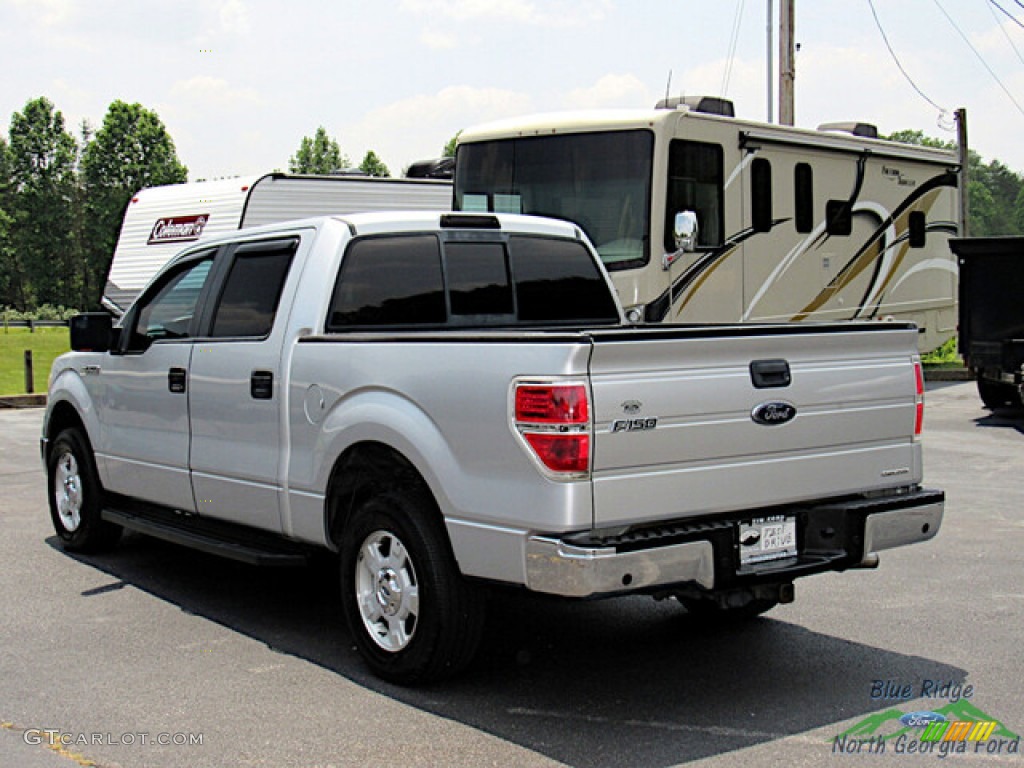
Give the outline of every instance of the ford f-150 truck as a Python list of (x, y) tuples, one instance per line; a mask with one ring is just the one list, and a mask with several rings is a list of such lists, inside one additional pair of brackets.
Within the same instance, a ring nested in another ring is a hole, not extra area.
[(464, 668), (479, 643), (488, 583), (574, 598), (642, 593), (676, 599), (693, 613), (754, 615), (793, 598), (793, 581), (805, 575), (876, 565), (878, 550), (930, 540), (942, 524), (944, 493), (922, 488), (923, 381), (913, 325), (885, 323), (629, 327), (600, 260), (579, 227), (565, 222), (510, 215), (380, 213), (324, 218), (241, 231), (187, 248), (154, 279), (115, 328), (104, 314), (74, 318), (71, 351), (53, 364), (42, 441), (52, 521), (67, 550), (107, 548), (126, 528), (257, 564), (296, 564), (318, 549), (338, 553), (343, 606), (356, 644), (375, 674), (407, 685), (442, 678)]

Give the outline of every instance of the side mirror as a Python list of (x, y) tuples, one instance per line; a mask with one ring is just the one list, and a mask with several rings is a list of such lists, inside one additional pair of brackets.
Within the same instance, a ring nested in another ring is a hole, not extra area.
[(677, 250), (685, 252), (693, 252), (696, 248), (699, 230), (697, 215), (694, 211), (687, 210), (676, 213), (674, 223), (674, 240)]
[(71, 350), (78, 351), (108, 352), (114, 344), (113, 319), (108, 313), (84, 313), (72, 317), (70, 321), (70, 334)]
[(689, 209), (675, 213), (673, 228), (673, 238), (676, 249), (675, 253), (666, 253), (663, 257), (663, 269), (668, 270), (674, 262), (686, 253), (696, 251), (699, 230), (699, 226), (696, 212)]

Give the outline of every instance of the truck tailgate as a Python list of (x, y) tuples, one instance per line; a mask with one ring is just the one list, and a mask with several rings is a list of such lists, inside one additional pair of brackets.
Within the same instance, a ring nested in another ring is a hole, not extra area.
[(593, 483), (595, 528), (622, 525), (640, 521), (673, 520), (728, 511), (751, 510), (920, 483), (922, 473), (920, 445), (914, 439), (916, 408), (916, 328), (900, 324), (792, 325), (781, 326), (671, 327), (594, 333), (590, 369), (594, 412)]

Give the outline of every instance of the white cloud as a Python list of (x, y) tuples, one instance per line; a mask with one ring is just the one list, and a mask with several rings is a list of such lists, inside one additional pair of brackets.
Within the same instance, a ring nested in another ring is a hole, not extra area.
[(445, 32), (432, 29), (425, 29), (420, 35), (420, 41), (429, 48), (435, 50), (455, 50), (458, 46), (458, 38), (449, 32)]
[[(398, 175), (402, 168), (417, 160), (439, 156), (443, 148), (455, 133), (469, 126), (532, 111), (532, 102), (528, 95), (504, 89), (449, 86), (433, 94), (420, 94), (371, 110), (358, 122), (336, 131), (343, 149), (356, 162), (371, 148), (387, 163), (393, 175)], [(335, 129), (329, 126), (328, 131), (334, 133)]]
[(255, 88), (234, 88), (226, 80), (209, 76), (201, 75), (189, 79), (176, 82), (171, 88), (170, 95), (172, 101), (194, 108), (206, 109), (211, 108), (217, 112), (262, 105), (266, 102)]
[(75, 4), (73, 0), (14, 0), (14, 5), (22, 9), (27, 9), (34, 18), (44, 25), (50, 27), (64, 25), (75, 17)]
[(401, 9), (414, 13), (434, 17), (443, 16), (458, 22), (489, 20), (510, 21), (539, 26), (564, 27), (604, 18), (609, 8), (609, 0), (548, 0), (539, 4), (530, 0), (402, 0)]
[(646, 85), (634, 74), (609, 74), (601, 77), (593, 86), (571, 90), (565, 100), (570, 109), (587, 109), (607, 107), (650, 107), (654, 105), (654, 99)]
[(220, 24), (224, 31), (247, 37), (251, 31), (248, 9), (241, 0), (226, 0), (219, 5), (218, 13)]

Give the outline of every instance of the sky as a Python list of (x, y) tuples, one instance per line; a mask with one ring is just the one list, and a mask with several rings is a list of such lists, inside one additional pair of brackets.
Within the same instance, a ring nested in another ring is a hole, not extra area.
[[(373, 149), (396, 175), (414, 161), (438, 156), (457, 130), (497, 119), (540, 112), (612, 107), (645, 108), (670, 95), (724, 95), (734, 100), (738, 117), (767, 119), (766, 0), (289, 0), (0, 0), (0, 133), (6, 137), (11, 115), (39, 96), (50, 98), (76, 135), (84, 119), (98, 129), (112, 100), (137, 102), (160, 115), (192, 180), (262, 173), (286, 168), (302, 139), (323, 125), (355, 165)], [(900, 71), (886, 47), (867, 0), (796, 0), (796, 125), (811, 128), (825, 122), (858, 120), (875, 123), (883, 134), (910, 128), (952, 141), (952, 111), (967, 108), (970, 146), (988, 161), (997, 159), (1020, 173), (1024, 171), (1024, 5), (1016, 0), (873, 0), (877, 17), (912, 85)]]

